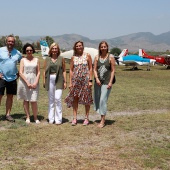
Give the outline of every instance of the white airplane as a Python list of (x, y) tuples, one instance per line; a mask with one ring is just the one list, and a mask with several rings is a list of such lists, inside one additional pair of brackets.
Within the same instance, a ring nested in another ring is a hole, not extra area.
[[(92, 58), (92, 62), (94, 62), (94, 59), (97, 54), (98, 56), (98, 50), (94, 48), (84, 47), (84, 51), (85, 53), (89, 53), (90, 54)], [(67, 61), (69, 62), (69, 61), (73, 55), (73, 50), (69, 50), (69, 51), (64, 52), (59, 55), (63, 56), (66, 60)]]
[(133, 66), (132, 70), (138, 69), (137, 68), (137, 66), (141, 66), (146, 65), (147, 67), (147, 71), (150, 71), (150, 65), (155, 63), (157, 61), (153, 59), (147, 59), (142, 57), (138, 55), (127, 55), (128, 53), (128, 49), (125, 49), (122, 51), (125, 55), (119, 57), (118, 61), (120, 61), (118, 62), (126, 66)]

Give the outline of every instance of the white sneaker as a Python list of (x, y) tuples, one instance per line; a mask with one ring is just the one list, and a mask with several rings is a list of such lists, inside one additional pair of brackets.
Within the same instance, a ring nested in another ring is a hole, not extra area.
[(53, 124), (55, 122), (53, 121), (49, 121), (49, 124)]
[(29, 124), (30, 122), (30, 118), (26, 118), (26, 123)]
[(37, 119), (36, 121), (35, 119), (35, 123), (38, 124), (41, 122)]
[(61, 125), (63, 123), (59, 122), (55, 122), (56, 125)]

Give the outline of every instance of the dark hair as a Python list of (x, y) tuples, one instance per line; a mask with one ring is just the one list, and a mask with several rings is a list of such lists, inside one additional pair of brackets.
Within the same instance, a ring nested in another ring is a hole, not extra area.
[(109, 48), (108, 43), (105, 41), (101, 41), (103, 42), (100, 42), (98, 47), (99, 55), (101, 55), (101, 51), (100, 48), (102, 44), (105, 44), (107, 47), (107, 54), (109, 50)]
[(84, 50), (84, 43), (82, 41), (79, 41), (75, 42), (75, 43), (73, 47), (73, 52), (74, 50), (73, 55), (76, 55), (77, 54), (76, 47), (77, 44), (80, 43), (82, 44)]
[(34, 54), (35, 52), (35, 50), (32, 44), (27, 43), (23, 46), (22, 50), (24, 55), (25, 53), (26, 55), (26, 49), (27, 47), (31, 47), (33, 51)]

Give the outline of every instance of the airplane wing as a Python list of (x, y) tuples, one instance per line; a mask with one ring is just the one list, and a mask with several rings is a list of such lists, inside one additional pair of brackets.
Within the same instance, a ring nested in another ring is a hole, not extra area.
[(128, 60), (124, 61), (119, 61), (126, 66), (133, 66), (142, 65), (140, 63), (132, 60)]

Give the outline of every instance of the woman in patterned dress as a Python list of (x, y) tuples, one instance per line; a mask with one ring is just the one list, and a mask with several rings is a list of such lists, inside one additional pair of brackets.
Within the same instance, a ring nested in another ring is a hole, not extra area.
[(90, 54), (84, 53), (84, 46), (83, 42), (79, 41), (77, 41), (74, 45), (73, 49), (74, 53), (71, 59), (70, 64), (70, 78), (69, 87), (70, 91), (68, 95), (65, 100), (67, 107), (73, 107), (73, 117), (72, 124), (73, 126), (77, 124), (77, 118), (78, 104), (82, 104), (85, 105), (85, 119), (83, 123), (83, 125), (88, 125), (89, 123), (89, 116), (90, 106), (93, 102), (92, 95), (92, 60)]
[(21, 59), (19, 73), (20, 77), (18, 85), (18, 91), (17, 98), (23, 100), (23, 104), (24, 110), (26, 114), (26, 123), (30, 123), (30, 117), (29, 104), (31, 104), (32, 109), (35, 123), (40, 123), (40, 122), (37, 118), (38, 110), (37, 101), (39, 93), (39, 87), (40, 69), (40, 63), (38, 58), (33, 57), (33, 55), (32, 55), (35, 51), (34, 47), (30, 44), (29, 45), (28, 43), (23, 46), (23, 54), (26, 54), (26, 57)]

